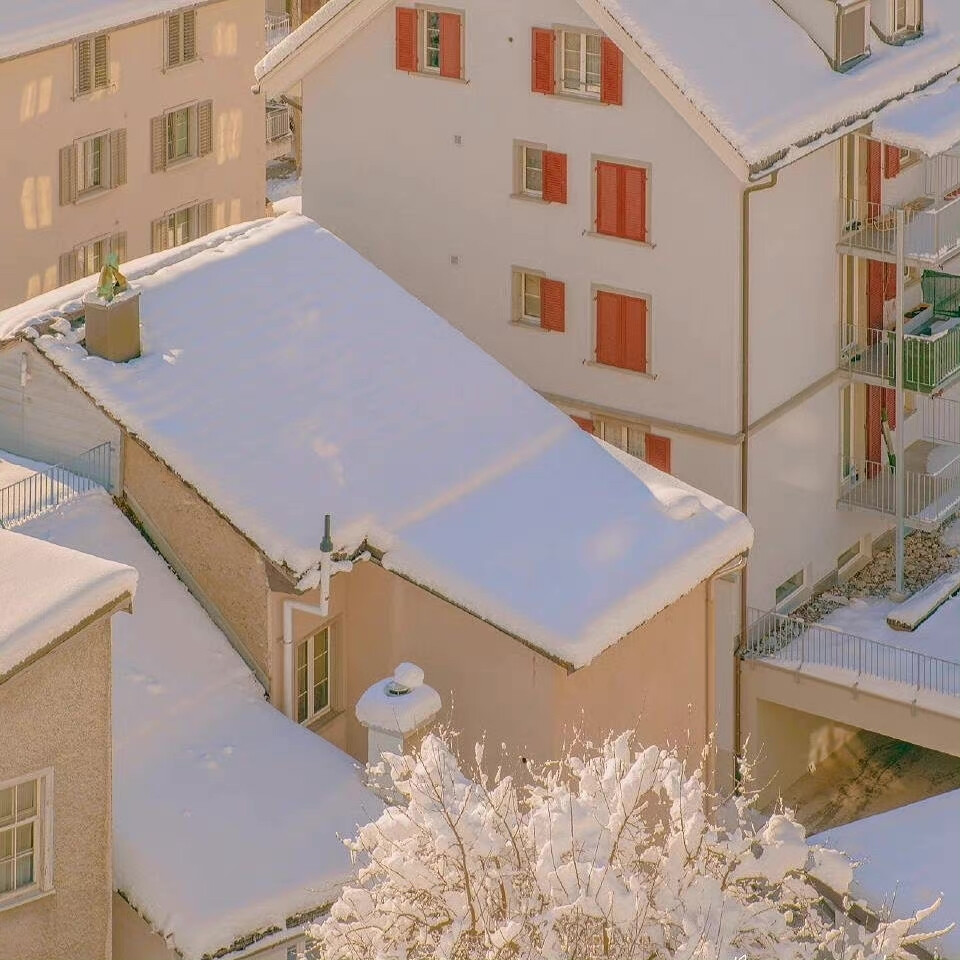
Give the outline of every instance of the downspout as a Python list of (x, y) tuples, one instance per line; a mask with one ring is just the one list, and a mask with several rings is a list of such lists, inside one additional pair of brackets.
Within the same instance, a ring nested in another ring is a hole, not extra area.
[[(773, 188), (778, 183), (778, 171), (774, 171), (766, 181), (748, 186), (742, 193), (741, 224), (741, 339), (740, 379), (741, 383), (740, 412), (740, 511), (748, 516), (749, 427), (750, 423), (749, 392), (750, 264), (750, 199), (752, 194)], [(741, 690), (739, 657), (741, 645), (745, 641), (747, 625), (747, 570), (745, 566), (740, 575), (740, 608), (739, 615), (740, 631), (734, 654), (734, 783), (737, 788), (740, 784), (741, 718)]]

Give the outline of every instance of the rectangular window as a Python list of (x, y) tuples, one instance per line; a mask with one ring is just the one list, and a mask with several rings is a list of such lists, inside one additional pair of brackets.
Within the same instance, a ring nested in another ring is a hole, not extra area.
[(151, 120), (151, 172), (163, 171), (172, 164), (207, 155), (213, 150), (212, 101), (208, 100), (173, 109)]
[(77, 170), (76, 174), (77, 192), (80, 196), (106, 188), (110, 185), (109, 170), (110, 155), (109, 142), (109, 134), (102, 134), (77, 141), (76, 150)]
[(852, 383), (842, 386), (840, 393), (840, 424), (841, 468), (841, 480), (847, 480), (853, 473), (855, 466), (853, 459), (854, 454), (853, 445), (854, 417), (854, 388)]
[(646, 372), (648, 365), (648, 302), (646, 298), (599, 290), (595, 295), (596, 315), (595, 357), (597, 363), (637, 372)]
[(165, 67), (171, 68), (197, 60), (196, 26), (196, 10), (189, 10), (167, 16), (165, 23)]
[(601, 36), (597, 34), (568, 31), (562, 31), (562, 91), (599, 99), (601, 87)]
[(110, 80), (108, 34), (101, 34), (91, 37), (86, 37), (76, 41), (74, 46), (75, 86), (75, 96), (83, 96), (108, 87)]
[(152, 223), (152, 252), (158, 252), (185, 244), (206, 234), (212, 229), (212, 201), (192, 204), (171, 211)]
[(861, 544), (859, 539), (855, 544), (845, 551), (838, 557), (837, 564), (838, 571), (841, 571), (860, 556), (861, 552)]
[(795, 598), (802, 590), (805, 584), (805, 570), (799, 570), (776, 588), (775, 597), (777, 607)]
[(435, 9), (396, 7), (396, 68), (404, 72), (432, 74), (450, 78), (463, 79), (463, 14)]
[(521, 193), (527, 196), (538, 198), (542, 198), (543, 192), (543, 150), (538, 148), (521, 146)]
[(192, 148), (191, 125), (191, 118), (192, 108), (183, 108), (167, 114), (167, 162), (171, 163), (192, 156)]
[(863, 56), (868, 52), (866, 39), (867, 7), (864, 5), (856, 8), (838, 8), (838, 47), (837, 67), (842, 68)]
[(331, 663), (330, 638), (330, 628), (327, 627), (298, 644), (296, 651), (296, 674), (297, 720), (301, 723), (311, 720), (329, 711), (330, 707), (330, 667)]
[(518, 269), (513, 271), (514, 305), (512, 320), (516, 323), (562, 333), (565, 329), (565, 284), (561, 281), (548, 278), (537, 272)]
[(643, 242), (649, 241), (648, 207), (649, 171), (646, 166), (598, 160), (595, 164), (595, 229), (598, 234)]
[(645, 459), (645, 430), (638, 426), (620, 421), (602, 418), (595, 418), (594, 423), (595, 433), (602, 439), (611, 444), (640, 459)]
[(22, 896), (42, 887), (45, 875), (49, 875), (48, 865), (44, 861), (44, 834), (46, 801), (52, 774), (46, 774), (0, 784), (0, 906), (4, 900)]
[(439, 12), (433, 11), (424, 11), (421, 17), (423, 29), (424, 71), (440, 73), (441, 49), (441, 25)]
[(534, 274), (524, 272), (519, 275), (522, 286), (522, 300), (519, 321), (529, 324), (539, 326), (541, 322), (541, 277)]

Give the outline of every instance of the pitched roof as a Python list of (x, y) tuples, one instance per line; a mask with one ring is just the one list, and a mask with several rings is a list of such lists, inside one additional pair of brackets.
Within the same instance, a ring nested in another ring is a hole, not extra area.
[(960, 74), (955, 72), (922, 92), (910, 96), (885, 110), (873, 125), (873, 135), (879, 139), (906, 149), (919, 151), (928, 156), (935, 156), (960, 145)]
[[(835, 73), (817, 44), (772, 0), (582, 0), (577, 2), (623, 49), (627, 58), (650, 79), (656, 73), (660, 89), (728, 162), (743, 176), (756, 176), (792, 161), (863, 123), (895, 100), (924, 87), (960, 66), (960, 5), (954, 0), (924, 0), (925, 34), (900, 46), (887, 45), (873, 34), (871, 56), (845, 73)], [(268, 54), (255, 68), (258, 83), (268, 86), (272, 74), (282, 72), (284, 82), (313, 68), (318, 40), (328, 31), (341, 43), (385, 6), (385, 0), (332, 0)], [(365, 10), (363, 22), (349, 29), (339, 27), (353, 8)]]
[[(144, 355), (121, 366), (86, 354), (82, 346), (49, 334), (35, 341), (47, 357), (193, 486), (271, 559), (309, 582), (320, 559), (324, 513), (332, 514), (336, 547), (350, 554), (365, 542), (383, 553), (382, 565), (429, 588), (565, 663), (580, 666), (676, 600), (752, 544), (752, 529), (741, 513), (643, 464), (639, 481), (564, 415), (344, 243), (306, 218), (289, 214), (212, 235), (175, 257), (166, 253), (131, 264), (128, 276), (139, 278)], [(0, 315), (0, 335), (88, 289), (89, 279)]]

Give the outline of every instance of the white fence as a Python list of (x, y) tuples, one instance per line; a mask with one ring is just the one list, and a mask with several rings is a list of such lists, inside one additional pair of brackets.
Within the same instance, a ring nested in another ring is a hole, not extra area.
[(272, 105), (267, 108), (266, 115), (266, 143), (273, 144), (289, 138), (291, 134), (289, 123), (289, 108), (285, 105)]
[(266, 47), (268, 51), (285, 38), (291, 31), (291, 21), (289, 14), (276, 14), (266, 13), (265, 18)]

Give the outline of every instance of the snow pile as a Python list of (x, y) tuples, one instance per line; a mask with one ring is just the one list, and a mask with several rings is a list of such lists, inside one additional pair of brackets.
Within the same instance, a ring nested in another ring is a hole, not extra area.
[[(936, 915), (925, 920), (917, 929), (927, 932), (939, 929), (960, 918), (960, 798), (959, 789), (829, 830), (813, 838), (816, 842), (841, 849), (859, 863), (852, 892), (866, 901), (873, 910), (883, 912), (892, 908), (900, 915), (923, 909), (942, 896), (942, 906)], [(960, 957), (960, 927), (955, 927), (939, 941), (941, 956)], [(935, 942), (927, 944), (928, 950), (937, 946)]]
[(0, 529), (0, 677), (100, 610), (127, 594), (132, 598), (137, 589), (137, 571), (128, 566), (103, 560), (83, 553), (40, 542), (30, 537)]
[(884, 110), (874, 124), (872, 135), (878, 139), (907, 149), (918, 150), (929, 156), (934, 156), (960, 144), (960, 83), (956, 74), (951, 75), (920, 93), (908, 97)]
[(291, 195), (272, 202), (273, 212), (277, 215), (288, 213), (298, 214), (302, 213), (302, 196), (298, 195)]
[(254, 74), (258, 82), (268, 73), (274, 69), (314, 36), (348, 6), (354, 0), (327, 0), (319, 10), (270, 50), (262, 60), (255, 65)]
[(442, 705), (441, 699), (436, 690), (424, 684), (424, 671), (411, 663), (401, 663), (395, 671), (393, 677), (375, 683), (365, 691), (356, 704), (355, 713), (361, 724), (391, 733), (404, 734), (410, 733), (440, 712)]
[[(919, 591), (906, 601), (895, 606), (886, 617), (887, 624), (898, 630), (911, 631), (916, 629), (919, 624), (930, 616), (951, 596), (960, 590), (960, 572), (952, 571), (941, 576), (924, 589)], [(960, 659), (960, 643), (954, 655)]]
[(75, 554), (41, 541), (96, 553), (138, 568), (141, 580), (133, 616), (115, 620), (113, 656), (114, 803), (114, 878), (117, 889), (189, 960), (213, 953), (238, 938), (277, 924), (283, 930), (285, 918), (331, 901), (350, 872), (349, 858), (336, 834), (352, 832), (357, 822), (378, 815), (383, 805), (363, 787), (354, 761), (325, 740), (290, 721), (264, 700), (264, 693), (244, 663), (187, 590), (105, 494), (97, 491), (27, 524), (23, 529), (38, 540), (18, 536), (46, 554)]
[[(188, 257), (170, 260), (163, 254), (132, 263), (129, 274), (141, 287), (142, 358), (114, 365), (52, 335), (38, 338), (38, 347), (273, 559), (299, 578), (319, 565), (324, 513), (332, 514), (335, 548), (350, 554), (366, 541), (384, 553), (384, 566), (434, 591), (573, 666), (581, 666), (689, 591), (752, 544), (752, 529), (741, 513), (641, 463), (628, 471), (573, 422), (342, 242), (307, 219), (289, 214), (216, 235)], [(11, 318), (0, 313), (0, 331), (30, 322), (28, 308), (19, 307)], [(48, 294), (38, 300), (42, 311), (56, 300)]]
[(35, 0), (29, 3), (0, 2), (0, 60), (58, 44), (70, 42), (77, 37), (129, 24), (195, 5), (196, 0)]

